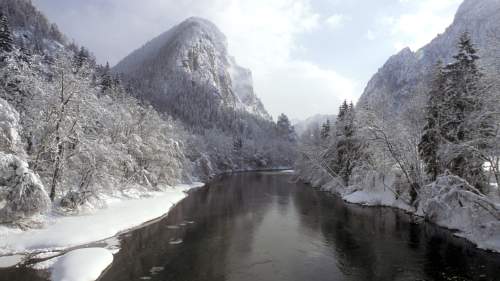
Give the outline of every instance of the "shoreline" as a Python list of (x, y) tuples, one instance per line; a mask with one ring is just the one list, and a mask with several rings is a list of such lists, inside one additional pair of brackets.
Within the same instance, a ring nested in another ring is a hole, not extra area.
[[(31, 266), (38, 263), (42, 263), (62, 256), (73, 251), (97, 245), (102, 245), (113, 244), (115, 239), (120, 236), (138, 229), (143, 228), (162, 220), (169, 215), (170, 211), (191, 193), (207, 185), (221, 177), (239, 173), (291, 171), (291, 167), (278, 167), (266, 169), (248, 169), (223, 172), (213, 176), (205, 183), (199, 182), (195, 182), (191, 184), (182, 184), (172, 187), (168, 187), (164, 191), (154, 192), (148, 192), (140, 195), (150, 195), (147, 197), (130, 199), (110, 197), (108, 199), (108, 206), (102, 209), (98, 209), (92, 213), (88, 214), (66, 215), (68, 216), (51, 214), (42, 216), (46, 220), (46, 225), (39, 229), (33, 229), (23, 230), (13, 227), (0, 225), (0, 268), (4, 269), (22, 265)], [(155, 212), (155, 215), (148, 216), (146, 220), (138, 221), (127, 227), (118, 229), (111, 235), (101, 235), (96, 239), (87, 239), (83, 242), (71, 243), (61, 243), (50, 246), (40, 246), (32, 242), (30, 246), (21, 245), (21, 247), (16, 247), (16, 241), (19, 235), (24, 236), (32, 236), (32, 239), (37, 240), (42, 243), (41, 239), (37, 239), (41, 232), (50, 232), (49, 229), (55, 225), (61, 220), (73, 220), (98, 218), (100, 212), (109, 212), (113, 211), (115, 205), (123, 205), (144, 203), (148, 201), (157, 201), (154, 199), (159, 199), (158, 204), (165, 203), (171, 205), (164, 208), (162, 213)], [(162, 196), (168, 196), (168, 194), (177, 191), (174, 200), (161, 200)], [(42, 256), (53, 253), (50, 257), (44, 257)]]
[[(328, 182), (319, 186), (316, 186), (309, 181), (303, 179), (299, 174), (295, 174), (297, 180), (298, 180), (312, 188), (315, 188), (321, 191), (337, 197), (346, 203), (358, 206), (370, 208), (388, 208), (402, 212), (414, 218), (417, 218), (425, 222), (451, 232), (454, 237), (465, 240), (476, 248), (489, 253), (500, 254), (500, 245), (495, 245), (490, 247), (480, 244), (480, 240), (474, 238), (467, 235), (466, 231), (459, 229), (454, 229), (438, 223), (438, 222), (429, 221), (425, 217), (421, 215), (414, 209), (400, 201), (398, 202), (403, 204), (376, 204), (364, 201), (350, 201), (348, 197), (358, 191), (345, 195), (342, 194), (334, 188), (329, 187), (331, 182)], [(498, 239), (500, 242), (500, 232), (498, 235)], [(399, 201), (396, 198), (394, 202)]]
[[(148, 197), (130, 199), (120, 198), (108, 198), (108, 206), (102, 209), (98, 209), (89, 214), (71, 215), (67, 216), (50, 214), (42, 217), (46, 223), (43, 228), (24, 230), (7, 226), (0, 226), (0, 268), (7, 268), (20, 264), (39, 254), (54, 252), (63, 253), (97, 243), (101, 243), (136, 229), (144, 227), (156, 222), (167, 216), (171, 209), (188, 196), (188, 192), (202, 187), (207, 184), (199, 183), (177, 185), (158, 192), (150, 192), (140, 195), (148, 195)], [(2, 261), (13, 256), (23, 256), (19, 263), (9, 266), (2, 265)], [(84, 229), (91, 233), (82, 234), (80, 229)], [(78, 227), (73, 229), (70, 227)]]

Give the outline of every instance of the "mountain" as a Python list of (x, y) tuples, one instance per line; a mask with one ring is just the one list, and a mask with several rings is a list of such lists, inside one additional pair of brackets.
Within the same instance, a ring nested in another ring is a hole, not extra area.
[(66, 37), (61, 33), (56, 25), (49, 22), (45, 16), (35, 8), (30, 0), (0, 0), (1, 11), (9, 20), (9, 25), (13, 32), (14, 41), (18, 45), (28, 49), (33, 49), (39, 51), (54, 51), (55, 49), (59, 49), (64, 45), (66, 45)]
[(306, 118), (308, 119), (300, 120), (293, 120), (293, 124), (296, 132), (299, 136), (306, 132), (308, 129), (315, 128), (319, 128), (328, 120), (333, 123), (334, 123), (337, 117), (334, 115), (332, 115), (316, 114), (316, 115)]
[(114, 72), (123, 75), (124, 80), (130, 81), (142, 98), (149, 101), (159, 111), (168, 113), (174, 117), (180, 119), (189, 125), (207, 127), (216, 123), (227, 124), (229, 120), (223, 119), (234, 119), (234, 113), (247, 113), (268, 120), (272, 120), (261, 102), (254, 93), (251, 71), (238, 65), (228, 52), (226, 38), (216, 26), (207, 20), (199, 18), (190, 18), (155, 38), (125, 58), (113, 68)]
[(392, 56), (372, 78), (367, 85), (357, 105), (364, 106), (379, 105), (383, 106), (387, 114), (400, 113), (403, 105), (407, 104), (419, 93), (425, 92), (428, 84), (432, 78), (432, 73), (439, 60), (446, 64), (450, 62), (456, 51), (457, 42), (460, 35), (465, 32), (469, 32), (479, 52), (481, 65), (487, 74), (491, 76), (500, 75), (500, 0), (464, 0), (456, 14), (452, 25), (448, 27), (444, 33), (439, 35), (427, 45), (415, 52), (407, 48)]

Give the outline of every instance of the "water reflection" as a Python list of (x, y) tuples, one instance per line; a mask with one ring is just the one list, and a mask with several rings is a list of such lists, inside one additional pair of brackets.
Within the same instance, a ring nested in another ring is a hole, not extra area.
[[(387, 208), (366, 208), (347, 204), (335, 197), (318, 191), (299, 183), (291, 183), (291, 175), (274, 173), (249, 173), (225, 177), (195, 192), (173, 209), (168, 218), (122, 237), (122, 250), (116, 255), (113, 265), (103, 276), (102, 281), (155, 280), (217, 281), (294, 280), (465, 280), (500, 280), (500, 256), (475, 249), (472, 245), (452, 236), (449, 232), (428, 224), (414, 224), (406, 214)], [(10, 272), (0, 271), (0, 280), (33, 280), (29, 270), (19, 269)], [(4, 279), (14, 276), (18, 279)]]
[[(289, 175), (267, 174), (241, 174), (227, 177), (195, 193), (181, 204), (162, 224), (191, 220), (196, 223), (175, 233), (168, 231), (160, 234), (150, 227), (136, 232), (150, 232), (153, 240), (148, 240), (148, 249), (130, 253), (131, 247), (124, 247), (113, 267), (106, 275), (104, 280), (133, 280), (146, 276), (154, 280), (381, 280), (496, 280), (500, 274), (500, 257), (477, 250), (467, 243), (451, 236), (449, 232), (427, 224), (414, 224), (407, 215), (387, 208), (366, 208), (346, 204), (340, 200), (301, 184), (292, 183)], [(159, 237), (170, 235), (182, 236), (183, 243), (174, 248)], [(151, 262), (142, 262), (142, 269), (133, 270), (125, 264), (136, 264), (138, 257)], [(156, 275), (148, 275), (148, 267), (162, 266), (166, 269)], [(123, 240), (136, 245), (139, 238), (129, 237)], [(125, 272), (131, 278), (123, 279)]]

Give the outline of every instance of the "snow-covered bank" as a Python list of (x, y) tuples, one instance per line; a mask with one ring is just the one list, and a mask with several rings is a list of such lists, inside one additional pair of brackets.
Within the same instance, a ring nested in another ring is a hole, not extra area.
[(108, 250), (100, 248), (86, 248), (72, 251), (60, 257), (56, 258), (51, 270), (51, 279), (54, 281), (93, 281), (98, 279), (103, 272), (113, 261), (113, 255)]
[(339, 185), (337, 181), (318, 169), (311, 169), (296, 172), (301, 180), (313, 186), (340, 196), (345, 202), (367, 206), (382, 206), (396, 208), (423, 218), (430, 222), (453, 231), (455, 236), (464, 238), (473, 243), (480, 249), (500, 252), (500, 204), (493, 202), (462, 179), (451, 175), (444, 175), (435, 182), (422, 188), (414, 207), (404, 195), (398, 196), (396, 191), (392, 189), (394, 183), (390, 176), (367, 176), (358, 184), (347, 188)]
[(177, 203), (185, 197), (188, 190), (202, 186), (202, 182), (189, 185), (181, 185), (167, 189), (161, 192), (148, 193), (149, 197), (127, 200), (112, 198), (107, 199), (107, 208), (97, 210), (90, 214), (75, 216), (48, 215), (41, 218), (47, 224), (39, 229), (22, 230), (5, 226), (0, 226), (0, 255), (24, 254), (66, 249), (99, 241), (112, 237), (122, 232), (163, 216)]

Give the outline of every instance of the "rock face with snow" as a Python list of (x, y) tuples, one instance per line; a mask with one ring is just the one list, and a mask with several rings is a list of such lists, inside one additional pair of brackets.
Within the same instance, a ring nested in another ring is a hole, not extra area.
[(271, 119), (262, 104), (253, 91), (251, 72), (237, 65), (234, 59), (228, 55), (226, 38), (212, 22), (198, 18), (190, 18), (162, 34), (128, 56), (114, 67), (114, 72), (123, 74), (140, 93), (141, 98), (148, 100), (158, 109), (182, 120), (190, 125), (205, 125), (205, 123), (213, 123), (225, 118), (224, 110), (244, 111), (266, 119)]
[(372, 78), (367, 85), (358, 105), (363, 106), (377, 104), (383, 104), (388, 114), (400, 112), (402, 105), (408, 102), (414, 95), (425, 93), (427, 86), (432, 78), (432, 73), (439, 60), (446, 64), (451, 61), (452, 57), (456, 52), (457, 41), (460, 35), (465, 32), (469, 32), (479, 52), (481, 65), (489, 75), (500, 75), (500, 0), (465, 0), (460, 7), (451, 26), (447, 28), (443, 34), (439, 35), (427, 45), (415, 52), (407, 48), (390, 58), (386, 63)]

